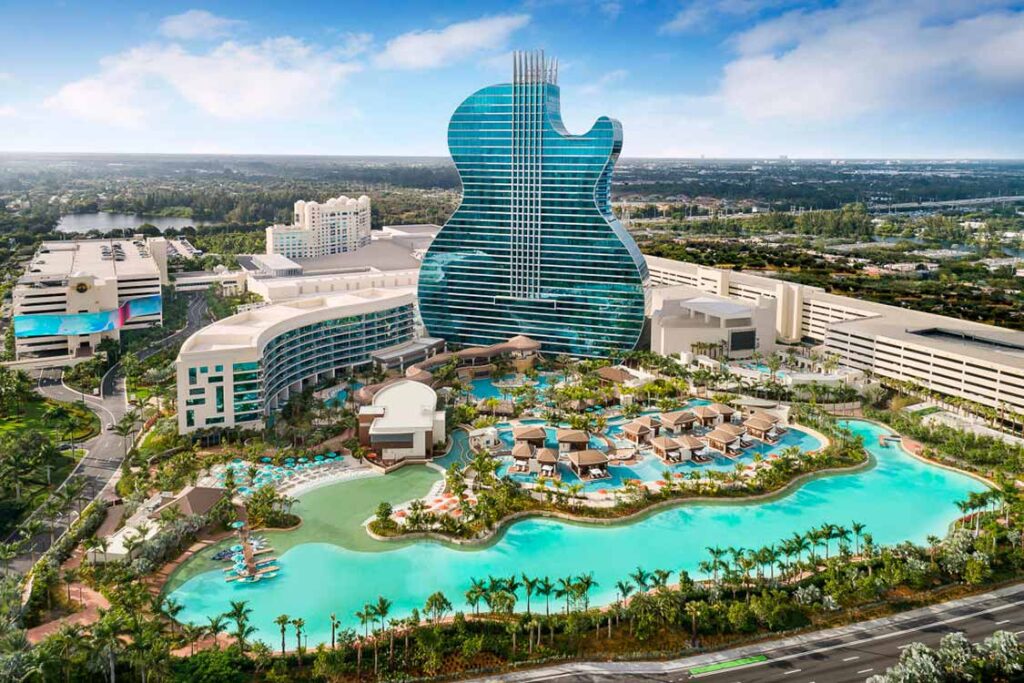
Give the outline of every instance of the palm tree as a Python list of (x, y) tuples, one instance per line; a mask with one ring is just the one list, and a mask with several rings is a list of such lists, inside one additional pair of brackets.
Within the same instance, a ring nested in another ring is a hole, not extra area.
[(274, 623), (279, 626), (281, 637), (281, 653), (284, 657), (286, 647), (285, 640), (287, 627), (290, 623), (290, 617), (286, 614), (281, 614), (275, 618)]
[[(331, 648), (332, 650), (336, 649), (336, 630), (340, 623), (335, 613), (330, 613), (331, 633)], [(283, 640), (283, 628), (282, 630), (282, 642)]]
[[(393, 602), (379, 595), (377, 603), (374, 607), (374, 614), (380, 622), (382, 635), (385, 630), (385, 623), (391, 608)], [(389, 649), (389, 659), (393, 658), (393, 648), (394, 646), (393, 633), (391, 631)]]
[(121, 639), (123, 624), (120, 618), (113, 611), (107, 611), (102, 609), (98, 610), (99, 618), (91, 632), (91, 646), (94, 656), (101, 661), (107, 672), (109, 683), (116, 683), (116, 662), (118, 655), (124, 650), (124, 644)]
[(182, 626), (181, 630), (182, 634), (190, 645), (190, 654), (195, 655), (195, 648), (197, 641), (201, 639), (206, 632), (205, 628), (192, 622), (188, 622)]
[(294, 627), (297, 645), (296, 649), (296, 653), (299, 663), (300, 668), (302, 664), (302, 641), (301, 637), (305, 624), (304, 619), (300, 618), (296, 618), (291, 621), (291, 623)]
[(541, 578), (537, 587), (537, 594), (544, 597), (545, 599), (546, 616), (550, 616), (550, 597), (556, 587), (546, 575), (545, 577)]
[(215, 648), (219, 650), (219, 635), (225, 631), (225, 620), (223, 614), (207, 617), (208, 621), (207, 631), (213, 639)]
[(525, 593), (527, 615), (531, 615), (531, 604), (530, 606), (531, 597), (536, 590), (538, 583), (538, 579), (529, 577), (524, 572), (522, 575), (522, 583)]
[(244, 600), (231, 600), (231, 607), (225, 615), (230, 621), (234, 622), (234, 633), (232, 634), (239, 643), (239, 649), (244, 655), (246, 650), (246, 638), (252, 635), (255, 630), (249, 624), (249, 616), (253, 611), (248, 602)]
[(860, 555), (860, 541), (862, 534), (866, 527), (866, 525), (856, 521), (851, 522), (851, 528), (854, 535), (855, 543), (855, 554)]
[(555, 592), (556, 598), (565, 598), (565, 613), (568, 614), (570, 610), (570, 600), (573, 594), (574, 589), (573, 576), (558, 578), (558, 585)]
[(467, 603), (474, 609), (474, 614), (479, 614), (479, 602), (485, 597), (487, 590), (482, 580), (471, 578), (471, 583), (470, 588), (466, 591), (465, 595)]
[(642, 592), (648, 590), (651, 575), (645, 570), (638, 566), (634, 572), (628, 576), (633, 580), (638, 590)]
[(593, 588), (598, 586), (598, 584), (594, 579), (593, 574), (591, 571), (590, 573), (579, 575), (576, 582), (576, 587), (583, 599), (585, 611), (589, 609), (589, 593)]
[(686, 604), (685, 608), (686, 614), (691, 618), (691, 644), (696, 647), (697, 641), (697, 627), (698, 619), (703, 615), (705, 604), (703, 601), (691, 601)]

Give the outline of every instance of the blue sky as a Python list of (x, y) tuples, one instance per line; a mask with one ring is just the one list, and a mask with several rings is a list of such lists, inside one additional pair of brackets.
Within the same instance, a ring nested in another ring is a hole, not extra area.
[(995, 0), (833, 0), (825, 3), (778, 0), (571, 0), (388, 2), (136, 2), (7, 0), (0, 7), (0, 151), (444, 155), (447, 120), (458, 103), (475, 89), (510, 77), (510, 50), (542, 48), (559, 58), (564, 119), (572, 132), (582, 132), (602, 113), (621, 119), (625, 133), (624, 156), (675, 157), (1005, 157), (1024, 159), (1024, 3)]

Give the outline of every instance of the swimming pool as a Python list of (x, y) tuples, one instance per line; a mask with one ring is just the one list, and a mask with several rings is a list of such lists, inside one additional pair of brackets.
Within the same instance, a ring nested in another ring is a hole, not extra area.
[[(794, 445), (804, 452), (816, 450), (823, 444), (815, 436), (792, 427), (775, 444), (769, 445), (758, 442), (739, 456), (732, 459), (710, 453), (714, 456), (709, 462), (699, 463), (691, 461), (669, 465), (653, 454), (644, 455), (637, 463), (626, 465), (609, 464), (607, 468), (610, 478), (594, 481), (583, 481), (583, 491), (596, 492), (606, 489), (623, 488), (625, 480), (636, 479), (646, 482), (662, 480), (665, 470), (686, 476), (691, 472), (701, 472), (709, 470), (733, 471), (737, 463), (746, 465), (754, 462), (755, 454), (766, 457)], [(535, 475), (509, 472), (513, 462), (511, 458), (503, 458), (497, 472), (498, 476), (508, 475), (515, 480), (524, 483), (535, 483)], [(559, 461), (557, 465), (560, 477), (565, 484), (573, 485), (581, 481), (566, 463)]]
[(521, 573), (552, 578), (593, 570), (597, 583), (592, 603), (605, 605), (615, 599), (614, 583), (638, 567), (686, 570), (697, 577), (708, 545), (757, 547), (828, 522), (849, 526), (853, 520), (864, 524), (877, 543), (924, 542), (929, 535), (943, 535), (958, 513), (954, 502), (985, 488), (978, 480), (919, 461), (896, 446), (880, 447), (878, 436), (888, 431), (867, 421), (849, 421), (849, 426), (875, 457), (876, 465), (868, 470), (813, 479), (779, 498), (749, 503), (730, 501), (681, 505), (628, 524), (609, 527), (560, 523), (556, 520), (528, 519), (513, 523), (496, 543), (481, 549), (458, 549), (434, 542), (418, 541), (399, 544), (352, 542), (336, 528), (363, 522), (343, 513), (347, 487), (359, 487), (360, 481), (342, 483), (302, 496), (294, 509), (305, 520), (297, 534), (323, 530), (319, 541), (298, 544), (280, 555), (281, 574), (274, 580), (248, 585), (226, 583), (219, 569), (194, 576), (170, 594), (184, 606), (178, 620), (205, 624), (206, 618), (229, 610), (231, 600), (246, 600), (253, 611), (251, 617), (257, 638), (273, 644), (281, 638), (273, 620), (282, 613), (305, 619), (310, 646), (330, 640), (330, 614), (334, 611), (346, 627), (359, 627), (353, 613), (381, 594), (393, 601), (392, 616), (405, 616), (435, 591), (443, 591), (458, 609), (467, 610), (463, 597), (471, 577), (504, 576)]
[[(472, 387), (470, 391), (474, 398), (480, 400), (490, 398), (507, 399), (512, 398), (507, 390), (503, 393), (502, 388), (495, 385), (495, 382), (511, 381), (516, 378), (517, 374), (510, 374), (499, 378), (487, 377), (478, 378), (471, 381)], [(549, 386), (556, 384), (565, 378), (561, 375), (546, 373), (541, 373), (536, 378), (535, 388), (541, 392)]]

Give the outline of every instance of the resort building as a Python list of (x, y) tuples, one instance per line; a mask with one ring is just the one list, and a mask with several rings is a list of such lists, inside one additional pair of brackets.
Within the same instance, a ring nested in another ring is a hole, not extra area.
[(185, 433), (206, 428), (262, 429), (274, 410), (287, 401), (291, 394), (371, 364), (374, 353), (414, 339), (414, 292), (410, 289), (366, 290), (300, 299), (240, 313), (218, 321), (195, 333), (182, 346), (176, 361), (179, 431)]
[(754, 302), (709, 294), (691, 286), (654, 288), (651, 297), (651, 350), (662, 355), (701, 354), (714, 358), (738, 359), (751, 357), (756, 352), (766, 357), (775, 350), (775, 300), (768, 297), (758, 297)]
[(428, 385), (411, 380), (401, 380), (382, 388), (374, 396), (372, 405), (361, 407), (358, 416), (358, 432), (360, 444), (377, 453), (385, 466), (412, 459), (428, 459), (434, 455), (435, 447), (443, 447), (446, 439), (444, 410), (438, 410), (436, 392)]
[(65, 365), (90, 357), (102, 339), (119, 339), (121, 330), (140, 329), (162, 324), (162, 306), (161, 287), (168, 283), (167, 264), (167, 241), (163, 238), (148, 238), (138, 236), (128, 239), (104, 239), (43, 242), (16, 283), (12, 292), (15, 356), (22, 368)]
[(756, 302), (766, 298), (775, 300), (775, 334), (779, 340), (792, 343), (799, 342), (821, 345), (824, 350), (837, 356), (841, 364), (888, 380), (912, 383), (948, 396), (961, 398), (1001, 410), (1024, 412), (1024, 333), (998, 327), (830, 294), (819, 288), (780, 281), (766, 277), (706, 267), (657, 257), (647, 257), (652, 285), (684, 285), (730, 299)]
[(460, 346), (487, 346), (520, 334), (539, 341), (550, 354), (599, 357), (636, 348), (644, 325), (646, 266), (638, 247), (613, 214), (609, 200), (612, 172), (623, 142), (620, 123), (603, 116), (584, 135), (570, 135), (562, 125), (556, 66), (540, 54), (515, 54), (512, 82), (482, 88), (461, 103), (453, 115), (449, 127), (449, 147), (463, 183), (463, 202), (431, 244), (418, 275), (420, 312), (429, 334)]
[(311, 201), (297, 201), (294, 205), (294, 220), (292, 225), (275, 225), (267, 228), (266, 236), (267, 254), (278, 254), (290, 259), (312, 259), (337, 254), (352, 252), (369, 245), (371, 236), (371, 203), (369, 197), (364, 195), (356, 199), (342, 195), (322, 203)]

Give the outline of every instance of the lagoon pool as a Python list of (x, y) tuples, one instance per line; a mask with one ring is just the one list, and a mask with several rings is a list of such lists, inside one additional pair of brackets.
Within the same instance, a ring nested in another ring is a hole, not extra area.
[(979, 480), (918, 461), (896, 445), (879, 446), (879, 436), (889, 430), (865, 421), (846, 422), (875, 457), (875, 465), (866, 471), (815, 478), (775, 499), (751, 503), (729, 501), (687, 504), (658, 512), (638, 521), (611, 527), (571, 524), (545, 519), (525, 519), (512, 524), (496, 543), (481, 549), (457, 549), (437, 542), (373, 543), (358, 536), (358, 525), (367, 518), (366, 506), (350, 510), (351, 492), (367, 482), (345, 482), (301, 496), (295, 510), (305, 521), (296, 533), (317, 542), (302, 542), (279, 554), (281, 571), (276, 579), (251, 585), (226, 584), (219, 568), (193, 576), (170, 593), (184, 608), (177, 618), (182, 622), (206, 623), (206, 617), (228, 611), (231, 600), (248, 600), (257, 637), (271, 644), (280, 640), (274, 620), (280, 613), (305, 619), (310, 645), (330, 640), (330, 613), (335, 612), (346, 627), (359, 627), (353, 614), (381, 594), (394, 602), (392, 616), (405, 616), (435, 591), (443, 591), (458, 609), (467, 610), (464, 595), (471, 577), (502, 576), (521, 573), (552, 578), (592, 571), (597, 582), (593, 603), (604, 604), (615, 600), (614, 584), (636, 568), (686, 570), (699, 577), (698, 563), (707, 557), (706, 546), (760, 546), (822, 524), (862, 522), (878, 544), (891, 544), (906, 540), (924, 542), (929, 535), (943, 535), (958, 513), (955, 502), (985, 488)]
[[(516, 378), (516, 374), (510, 374), (499, 378), (487, 377), (478, 378), (471, 381), (471, 395), (478, 400), (491, 398), (506, 399), (511, 398), (507, 392), (503, 393), (502, 388), (496, 386), (494, 382), (510, 381)], [(563, 376), (549, 373), (542, 373), (537, 376), (535, 387), (538, 391), (542, 391), (548, 387), (562, 381)]]
[[(608, 464), (609, 479), (583, 482), (583, 491), (596, 492), (606, 489), (622, 488), (626, 479), (638, 479), (645, 482), (662, 480), (665, 470), (684, 476), (692, 472), (702, 472), (707, 470), (730, 471), (735, 469), (737, 463), (745, 465), (752, 464), (756, 453), (766, 457), (790, 446), (797, 446), (803, 453), (819, 449), (822, 444), (817, 437), (792, 427), (775, 444), (769, 445), (758, 442), (738, 457), (730, 459), (711, 452), (714, 457), (708, 462), (699, 463), (690, 461), (671, 465), (666, 464), (653, 454), (644, 455), (638, 462), (630, 465)], [(507, 474), (517, 481), (525, 483), (534, 483), (535, 475), (508, 472), (514, 461), (509, 457), (503, 459), (496, 473), (500, 476)], [(579, 479), (567, 464), (560, 461), (557, 465), (561, 481), (569, 486), (579, 483)], [(600, 450), (607, 449), (602, 442)]]

